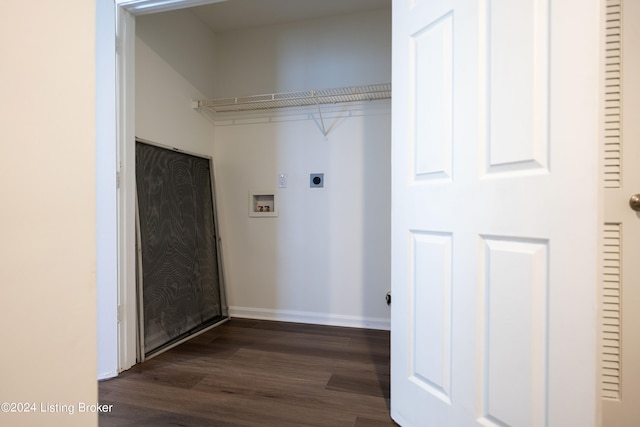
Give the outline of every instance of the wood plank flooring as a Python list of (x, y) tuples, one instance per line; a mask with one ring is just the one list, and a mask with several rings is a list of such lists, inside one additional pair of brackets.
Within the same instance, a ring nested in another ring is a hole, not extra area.
[(228, 322), (121, 374), (117, 378), (99, 382), (99, 400), (101, 404), (113, 404), (112, 412), (100, 414), (99, 423), (100, 427), (141, 426), (237, 427), (260, 426), (329, 426), (372, 427), (397, 426), (389, 417), (389, 332), (382, 331), (241, 319), (233, 319)]

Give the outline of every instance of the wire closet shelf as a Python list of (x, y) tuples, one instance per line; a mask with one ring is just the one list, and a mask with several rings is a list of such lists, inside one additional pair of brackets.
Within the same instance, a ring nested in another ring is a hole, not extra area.
[(238, 97), (196, 101), (196, 108), (209, 110), (218, 113), (262, 110), (330, 104), (364, 101), (368, 101), (391, 98), (391, 83), (369, 85), (309, 90)]

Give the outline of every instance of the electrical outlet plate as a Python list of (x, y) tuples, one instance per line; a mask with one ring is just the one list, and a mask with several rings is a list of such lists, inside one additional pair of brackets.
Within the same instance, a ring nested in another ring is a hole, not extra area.
[(324, 174), (322, 173), (312, 173), (314, 174), (310, 174), (310, 188), (323, 188), (324, 184)]
[(281, 173), (280, 175), (279, 173), (278, 183), (278, 187), (281, 188), (286, 188), (287, 186), (287, 174), (285, 173)]

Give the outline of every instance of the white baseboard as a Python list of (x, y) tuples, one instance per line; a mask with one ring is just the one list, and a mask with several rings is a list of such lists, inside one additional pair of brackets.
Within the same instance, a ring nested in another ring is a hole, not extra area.
[(112, 371), (108, 372), (98, 373), (98, 381), (106, 380), (109, 379), (114, 378), (118, 376), (118, 372), (116, 371)]
[(230, 317), (289, 322), (324, 325), (370, 329), (385, 330), (390, 330), (390, 319), (386, 318), (372, 318), (331, 314), (327, 313), (306, 312), (300, 311), (280, 310), (246, 307), (241, 307), (229, 306), (229, 313)]

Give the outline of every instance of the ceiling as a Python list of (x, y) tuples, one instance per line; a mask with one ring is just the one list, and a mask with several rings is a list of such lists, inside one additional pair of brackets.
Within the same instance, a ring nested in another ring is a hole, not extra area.
[(391, 0), (227, 0), (221, 2), (192, 8), (191, 10), (216, 33), (254, 27), (281, 24), (296, 21), (333, 16), (348, 14), (391, 7)]

